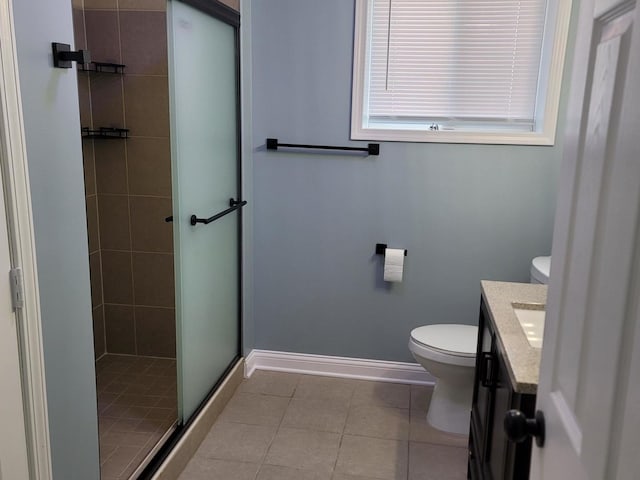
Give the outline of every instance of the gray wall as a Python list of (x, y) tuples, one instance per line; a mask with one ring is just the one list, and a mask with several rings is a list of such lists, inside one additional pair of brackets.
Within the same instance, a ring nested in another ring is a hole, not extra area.
[(90, 480), (99, 478), (98, 441), (87, 237), (77, 87), (75, 70), (61, 70), (52, 68), (51, 41), (73, 44), (73, 36), (70, 0), (14, 0), (14, 9), (19, 67), (33, 210), (44, 344), (45, 368), (54, 480)]
[[(347, 0), (253, 0), (252, 4), (254, 228), (254, 300), (255, 348), (412, 362), (407, 346), (410, 329), (425, 324), (457, 322), (474, 325), (477, 321), (481, 279), (528, 281), (530, 259), (550, 253), (558, 167), (561, 156), (562, 121), (556, 147), (382, 143), (380, 157), (295, 154), (263, 151), (266, 136), (294, 143), (349, 144), (354, 2)], [(372, 255), (377, 241), (408, 250), (404, 283), (390, 286), (382, 283), (382, 259)]]

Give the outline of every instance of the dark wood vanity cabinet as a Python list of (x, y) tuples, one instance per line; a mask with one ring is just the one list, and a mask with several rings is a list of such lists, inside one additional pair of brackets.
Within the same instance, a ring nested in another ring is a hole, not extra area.
[(503, 423), (506, 412), (511, 409), (521, 410), (527, 417), (533, 417), (535, 408), (535, 394), (521, 394), (514, 391), (505, 362), (505, 354), (496, 335), (495, 329), (483, 298), (481, 302), (474, 386), (471, 415), (469, 445), (468, 478), (472, 480), (528, 480), (532, 444), (530, 438), (523, 442), (517, 444), (509, 441), (504, 431)]

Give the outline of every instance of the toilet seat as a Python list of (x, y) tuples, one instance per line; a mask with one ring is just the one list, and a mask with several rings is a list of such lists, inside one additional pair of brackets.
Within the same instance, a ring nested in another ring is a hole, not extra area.
[(471, 367), (475, 365), (475, 360), (477, 344), (477, 326), (450, 324), (438, 324), (419, 327), (412, 330), (409, 345), (411, 351), (424, 358), (443, 363), (454, 365)]
[(541, 256), (533, 259), (531, 265), (530, 274), (532, 283), (548, 284), (550, 271), (551, 256)]

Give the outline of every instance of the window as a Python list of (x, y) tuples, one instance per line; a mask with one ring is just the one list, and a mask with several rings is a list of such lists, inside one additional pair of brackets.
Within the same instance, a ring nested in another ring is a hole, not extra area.
[(429, 142), (526, 144), (552, 145), (554, 141), (571, 0), (356, 0), (356, 13), (351, 135), (352, 139)]

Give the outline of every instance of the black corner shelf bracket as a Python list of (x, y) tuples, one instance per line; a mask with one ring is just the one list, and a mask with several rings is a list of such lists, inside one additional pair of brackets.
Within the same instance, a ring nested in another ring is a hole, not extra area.
[(52, 42), (53, 66), (57, 68), (71, 68), (74, 61), (80, 64), (91, 63), (90, 51), (86, 50), (71, 51), (70, 45), (61, 43)]
[(324, 150), (331, 150), (355, 152), (362, 152), (375, 156), (379, 155), (379, 144), (375, 143), (370, 143), (365, 147), (328, 146), (324, 145), (296, 144), (284, 143), (280, 143), (278, 139), (274, 138), (266, 138), (266, 146), (267, 150), (277, 150), (281, 147), (299, 149)]

